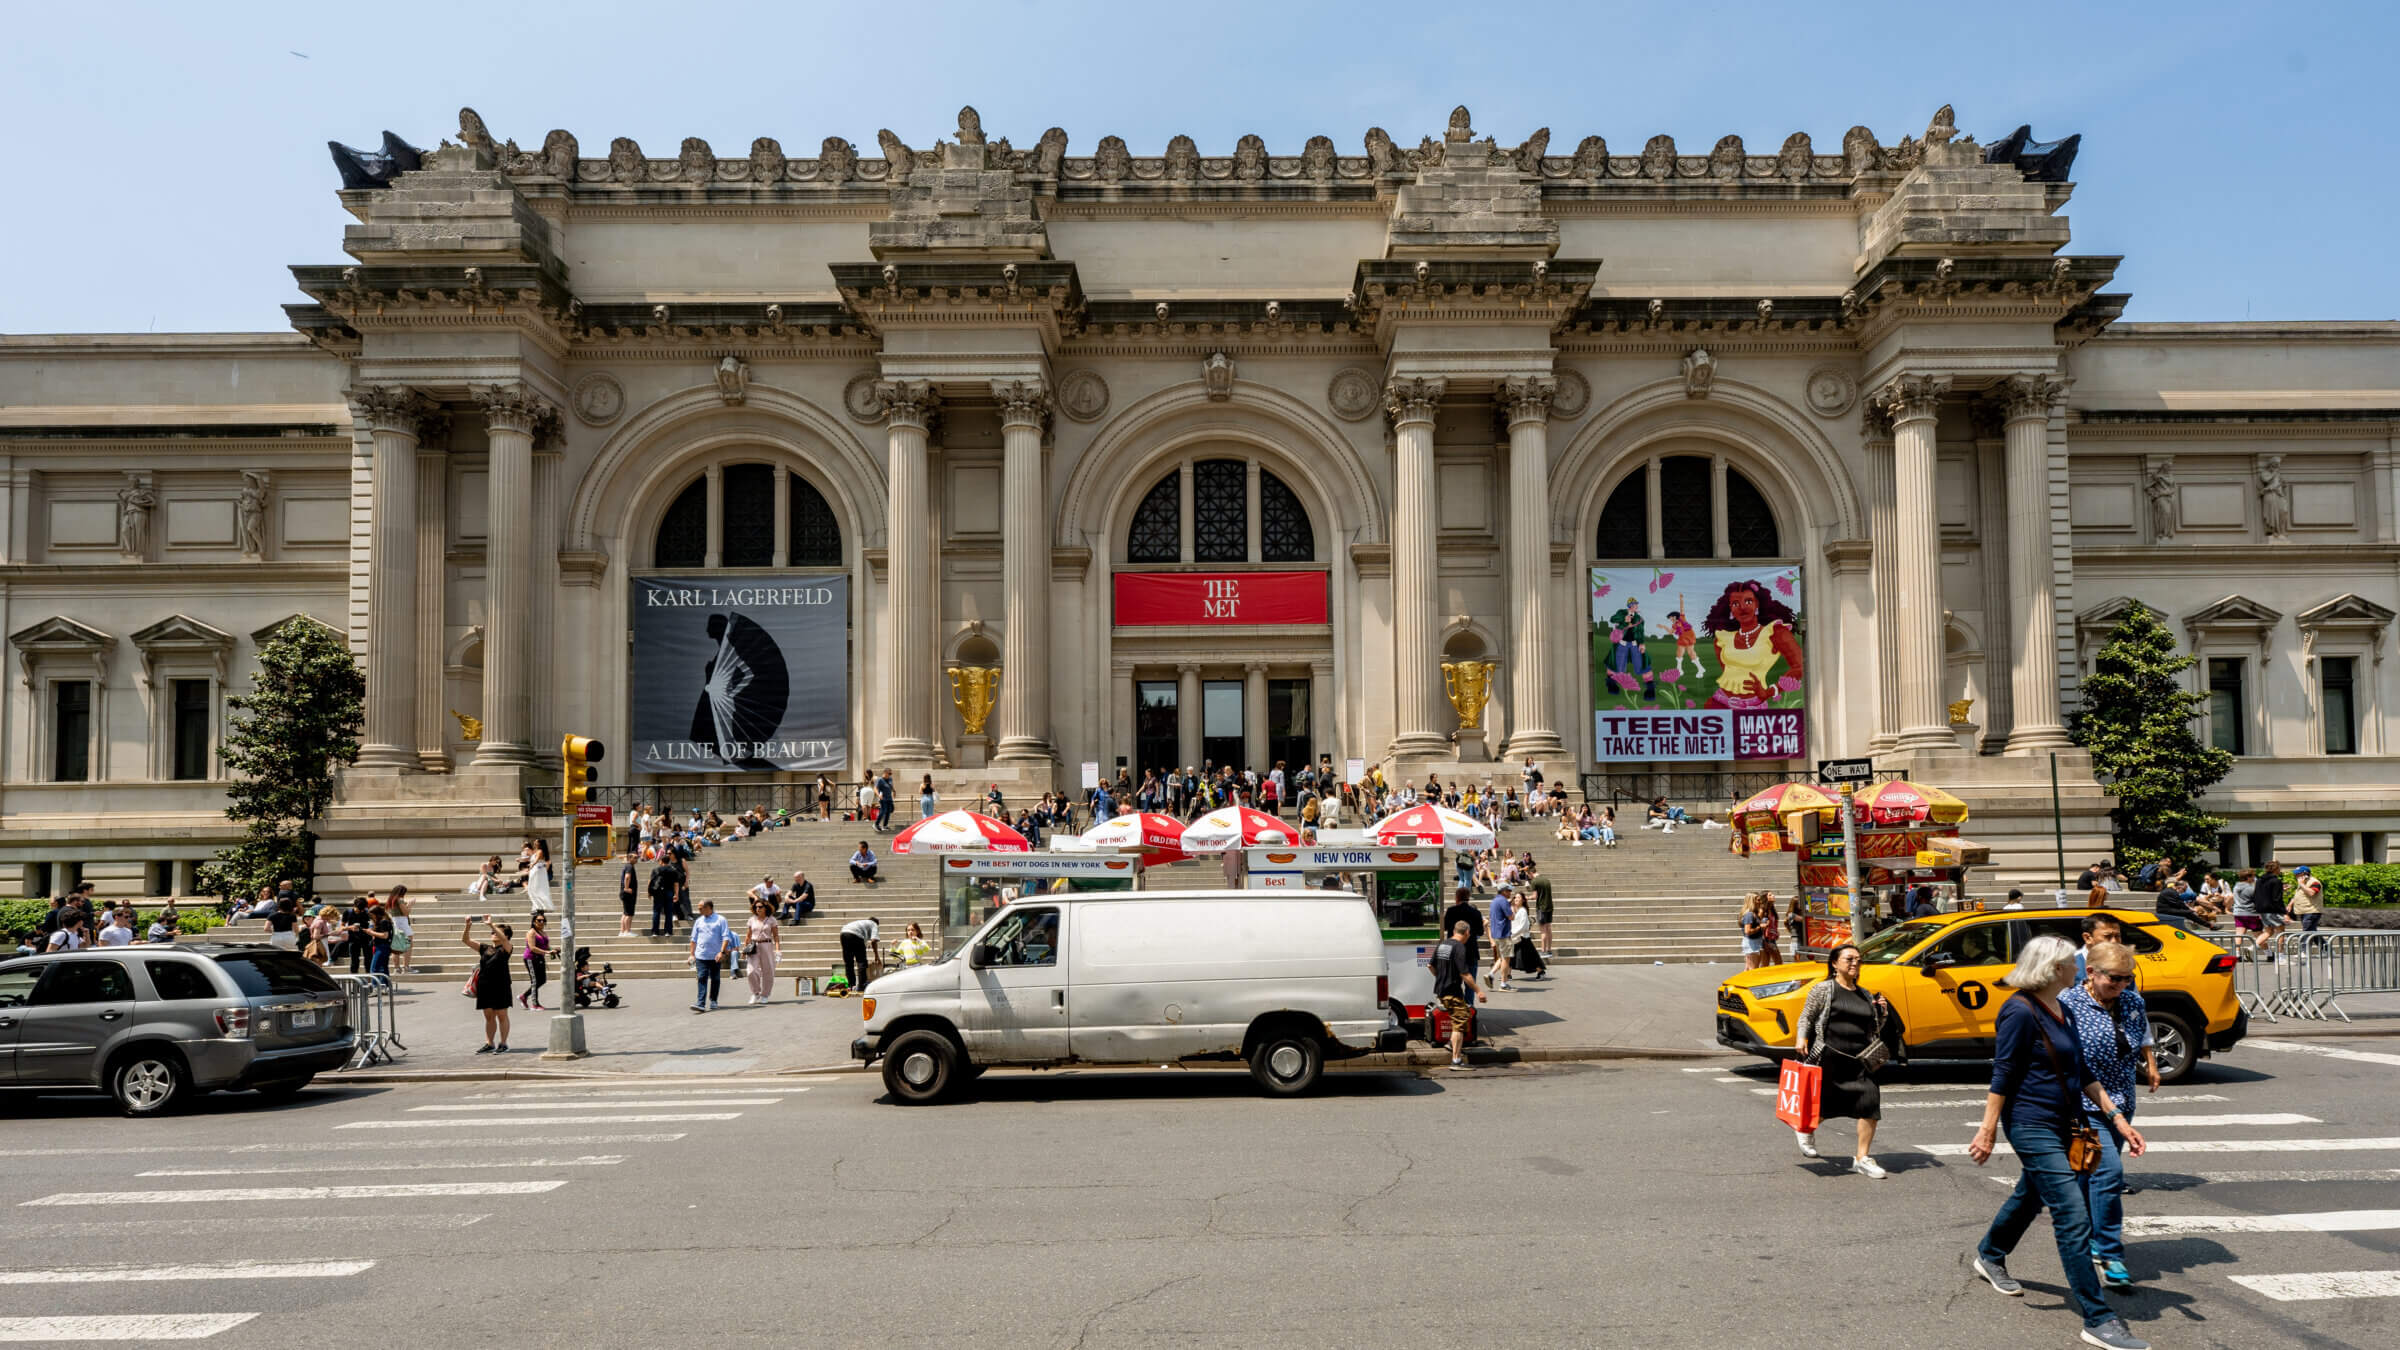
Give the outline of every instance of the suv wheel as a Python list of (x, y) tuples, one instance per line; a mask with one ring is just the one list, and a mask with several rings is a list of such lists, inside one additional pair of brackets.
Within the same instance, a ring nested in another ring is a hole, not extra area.
[(948, 1095), (960, 1078), (958, 1052), (950, 1040), (937, 1032), (919, 1030), (903, 1034), (884, 1055), (883, 1080), (888, 1091), (902, 1104), (918, 1105), (936, 1103)]
[(1316, 1038), (1304, 1032), (1277, 1030), (1262, 1036), (1252, 1051), (1250, 1065), (1254, 1079), (1264, 1091), (1273, 1096), (1296, 1096), (1306, 1093), (1316, 1085), (1322, 1073), (1323, 1050)]
[(2198, 1043), (2192, 1026), (2178, 1014), (2153, 1010), (2148, 1013), (2161, 1084), (2178, 1083), (2188, 1074), (2198, 1059)]
[(128, 1117), (156, 1116), (166, 1112), (186, 1095), (190, 1082), (189, 1075), (179, 1058), (169, 1051), (138, 1047), (118, 1060), (109, 1080), (109, 1090)]

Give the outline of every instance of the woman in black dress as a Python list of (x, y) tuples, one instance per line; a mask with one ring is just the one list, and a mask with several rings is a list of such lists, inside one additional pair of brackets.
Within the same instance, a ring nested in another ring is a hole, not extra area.
[[(1898, 1056), (1897, 1027), (1882, 996), (1866, 993), (1857, 982), (1862, 958), (1858, 946), (1844, 943), (1828, 955), (1829, 978), (1810, 989), (1798, 1025), (1794, 1049), (1803, 1057), (1822, 1065), (1821, 1118), (1851, 1117), (1857, 1121), (1857, 1147), (1852, 1169), (1875, 1180), (1887, 1175), (1870, 1154), (1880, 1114), (1880, 1091), (1873, 1074), (1885, 1058)], [(1812, 1132), (1798, 1135), (1799, 1149), (1810, 1158), (1819, 1156)], [(1870, 1055), (1869, 1046), (1881, 1044), (1882, 1054)]]
[(474, 980), (474, 995), (477, 1008), (482, 1011), (486, 1030), (486, 1044), (475, 1053), (506, 1053), (512, 991), (511, 986), (514, 958), (513, 933), (510, 927), (493, 923), (489, 915), (480, 916), (490, 940), (480, 943), (472, 936), (476, 917), (468, 917), (462, 931), (462, 944), (477, 952), (478, 962)]

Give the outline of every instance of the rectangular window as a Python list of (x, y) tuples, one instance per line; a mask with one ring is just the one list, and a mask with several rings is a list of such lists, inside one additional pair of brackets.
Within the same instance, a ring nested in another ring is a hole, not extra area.
[(2244, 732), (2243, 661), (2238, 658), (2211, 658), (2207, 663), (2210, 735), (2214, 747), (2238, 756), (2245, 754)]
[(92, 701), (91, 681), (55, 681), (52, 686), (54, 707), (52, 724), (53, 762), (52, 781), (79, 782), (89, 780)]
[(2355, 657), (2326, 657), (2319, 660), (2325, 750), (2328, 755), (2350, 755), (2358, 753), (2355, 682)]
[(209, 778), (210, 738), (213, 712), (210, 681), (206, 679), (177, 679), (172, 682), (172, 736), (173, 754), (172, 777), (177, 780), (203, 780)]
[(1238, 769), (1245, 765), (1245, 715), (1243, 682), (1237, 681), (1205, 681), (1202, 690), (1202, 753), (1207, 767), (1233, 766)]

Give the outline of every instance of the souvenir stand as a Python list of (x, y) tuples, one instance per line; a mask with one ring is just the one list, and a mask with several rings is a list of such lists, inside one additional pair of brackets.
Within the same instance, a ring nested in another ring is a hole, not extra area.
[(1872, 898), (1889, 888), (1931, 884), (1944, 907), (1954, 907), (1963, 894), (1967, 860), (1981, 851), (1958, 839), (1958, 827), (1968, 816), (1966, 803), (1936, 788), (1891, 779), (1848, 792), (1796, 782), (1773, 785), (1735, 807), (1733, 849), (1748, 853), (1788, 852), (1794, 854), (1802, 917), (1790, 935), (1796, 960), (1821, 955), (1879, 925)]

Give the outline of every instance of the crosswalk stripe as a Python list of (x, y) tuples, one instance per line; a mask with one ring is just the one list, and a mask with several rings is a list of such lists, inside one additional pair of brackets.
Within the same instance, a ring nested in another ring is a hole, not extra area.
[(463, 1100), (503, 1099), (508, 1100), (587, 1101), (647, 1100), (668, 1097), (726, 1097), (760, 1095), (783, 1096), (802, 1094), (812, 1090), (804, 1086), (793, 1087), (761, 1086), (738, 1088), (696, 1088), (679, 1085), (672, 1087), (635, 1087), (600, 1089), (567, 1089), (469, 1094)]
[[(583, 1105), (587, 1103), (485, 1103), (420, 1105), (408, 1109), (414, 1113), (443, 1112), (511, 1112), (553, 1110), (562, 1105)], [(781, 1098), (754, 1098), (678, 1099), (607, 1104), (614, 1105), (632, 1105), (647, 1108), (686, 1107), (752, 1106), (780, 1104)]]
[(382, 1120), (349, 1122), (332, 1127), (341, 1130), (466, 1127), (479, 1128), (595, 1124), (721, 1121), (739, 1119), (741, 1112), (709, 1113), (639, 1114), (581, 1116), (527, 1117), (499, 1121), (483, 1119), (428, 1119)]
[(0, 1285), (100, 1283), (337, 1278), (362, 1273), (377, 1264), (372, 1260), (334, 1260), (302, 1262), (244, 1261), (212, 1264), (183, 1264), (145, 1267), (120, 1266), (0, 1271)]
[(2305, 1274), (2230, 1276), (2233, 1282), (2277, 1301), (2297, 1301), (2358, 1298), (2400, 1297), (2400, 1271), (2351, 1271)]
[[(257, 1237), (259, 1220), (255, 1214), (227, 1214), (170, 1218), (90, 1220), (41, 1224), (11, 1223), (10, 1238), (28, 1241), (99, 1234), (117, 1237), (145, 1234), (195, 1236), (232, 1231), (249, 1240)], [(448, 1230), (468, 1227), (492, 1217), (489, 1213), (379, 1214), (281, 1214), (274, 1220), (277, 1233), (327, 1231), (353, 1233), (370, 1229), (380, 1232), (402, 1230)]]
[[(2400, 1180), (2400, 1168), (2385, 1169), (2263, 1169), (2207, 1171), (2186, 1174), (2129, 1172), (2129, 1191), (2163, 1192), (2187, 1189), (2194, 1184), (2253, 1184), (2309, 1182), (2382, 1182)], [(1987, 1180), (2013, 1188), (2018, 1178), (2013, 1175), (1990, 1175)]]
[[(2155, 1140), (2147, 1142), (2147, 1154), (2184, 1153), (2307, 1152), (2400, 1150), (2400, 1137), (2350, 1138), (2230, 1140)], [(1963, 1143), (1922, 1143), (1902, 1146), (1937, 1157), (1965, 1156), (1969, 1146)], [(2003, 1141), (1994, 1150), (1995, 1155), (2013, 1152)]]
[[(681, 1132), (481, 1139), (472, 1141), (444, 1140), (437, 1142), (384, 1142), (304, 1140), (236, 1145), (160, 1143), (135, 1147), (55, 1147), (0, 1150), (0, 1157), (82, 1157), (174, 1153), (238, 1154), (399, 1149), (452, 1148), (489, 1145), (493, 1147), (649, 1143), (672, 1143), (687, 1137)], [(496, 1130), (526, 1124), (520, 1120), (495, 1120), (488, 1123)]]
[(2400, 1067), (2400, 1054), (2383, 1053), (2313, 1045), (2279, 1040), (2253, 1038), (2241, 1042), (2242, 1048), (2257, 1048), (2280, 1052), (2300, 1053), (2348, 1061)]
[(21, 1202), (25, 1206), (123, 1205), (155, 1203), (212, 1203), (238, 1201), (294, 1201), (535, 1194), (554, 1190), (567, 1184), (563, 1179), (528, 1181), (343, 1185), (301, 1187), (224, 1188), (187, 1190), (62, 1193)]
[(193, 1340), (208, 1338), (255, 1319), (258, 1313), (229, 1313), (221, 1314), (129, 1315), (0, 1318), (0, 1343)]
[[(2137, 1104), (2145, 1123), (2149, 1120), (2151, 1111), (2193, 1103), (2223, 1103), (2231, 1100), (2220, 1094), (2194, 1094), (2177, 1097), (2140, 1097)], [(1952, 1108), (1984, 1105), (1986, 1097), (1905, 1101), (1886, 1104), (1886, 1109), (1913, 1109)]]
[[(524, 1160), (499, 1160), (363, 1163), (341, 1164), (342, 1170), (347, 1173), (503, 1169), (514, 1170), (547, 1167), (619, 1165), (624, 1161), (624, 1155), (589, 1155), (575, 1158), (536, 1158)], [(299, 1174), (320, 1174), (327, 1169), (323, 1163), (310, 1165), (243, 1168), (158, 1169), (136, 1173), (137, 1178)]]
[[(2204, 1127), (2275, 1126), (2325, 1123), (2318, 1118), (2297, 1113), (2208, 1114), (2202, 1115), (2154, 1115), (2144, 1111), (2137, 1119), (2136, 1125), (2145, 1131), (2160, 1127)], [(1981, 1126), (1978, 1119), (1962, 1122), (1969, 1127)]]
[(2383, 1231), (2400, 1228), (2400, 1210), (2357, 1210), (2273, 1215), (2127, 1216), (2123, 1227), (2127, 1237), (2214, 1233), (2330, 1233)]

